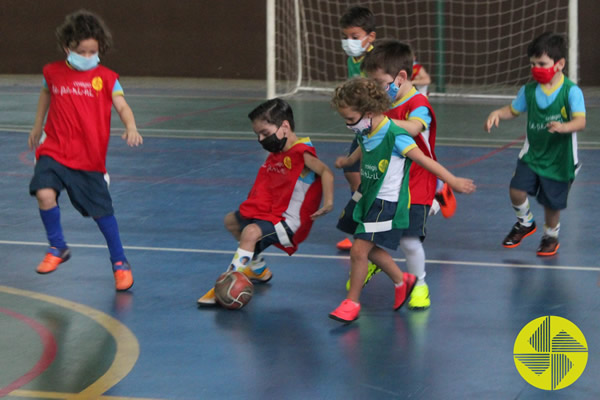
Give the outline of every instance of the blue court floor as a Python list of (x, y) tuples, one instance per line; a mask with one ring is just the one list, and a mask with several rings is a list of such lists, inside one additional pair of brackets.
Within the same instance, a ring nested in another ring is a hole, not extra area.
[[(94, 222), (77, 214), (64, 192), (59, 198), (65, 235), (74, 255), (54, 273), (42, 276), (34, 272), (47, 246), (35, 199), (28, 195), (34, 155), (27, 150), (27, 135), (33, 121), (39, 86), (34, 79), (4, 78), (0, 80), (0, 175), (3, 181), (0, 214), (0, 397), (11, 399), (513, 399), (600, 399), (600, 266), (598, 247), (600, 172), (597, 105), (588, 106), (588, 128), (580, 136), (582, 169), (571, 189), (568, 209), (561, 215), (560, 254), (546, 259), (535, 256), (542, 229), (514, 249), (506, 249), (500, 244), (515, 220), (508, 196), (508, 185), (514, 169), (526, 119), (506, 122), (490, 136), (482, 128), (486, 115), (501, 104), (431, 100), (439, 118), (437, 158), (456, 175), (473, 178), (478, 186), (473, 196), (457, 195), (458, 207), (454, 218), (430, 217), (425, 247), (432, 306), (427, 311), (393, 310), (393, 283), (383, 274), (376, 275), (363, 291), (361, 316), (355, 323), (345, 326), (327, 317), (344, 297), (349, 268), (348, 254), (337, 250), (334, 245), (344, 237), (334, 225), (350, 194), (341, 171), (335, 171), (335, 211), (316, 221), (309, 237), (292, 258), (275, 248), (267, 250), (267, 261), (275, 277), (266, 285), (256, 285), (253, 300), (243, 310), (198, 309), (196, 301), (226, 268), (238, 244), (223, 227), (223, 216), (243, 202), (265, 154), (253, 136), (246, 114), (261, 101), (253, 90), (235, 91), (210, 83), (122, 81), (145, 142), (140, 148), (129, 149), (120, 138), (120, 123), (115, 118), (107, 165), (111, 178), (111, 192), (126, 254), (134, 269), (135, 285), (128, 293), (115, 293), (107, 248)], [(572, 385), (557, 391), (540, 390), (523, 379), (515, 366), (514, 345), (520, 330), (531, 321), (544, 316), (558, 316), (573, 322), (586, 338), (587, 360), (583, 373)], [(291, 100), (296, 115), (298, 136), (311, 136), (320, 158), (332, 167), (335, 157), (345, 153), (352, 137), (323, 96), (299, 96)], [(533, 214), (542, 226), (543, 209), (531, 198)], [(404, 269), (403, 253), (392, 253)]]

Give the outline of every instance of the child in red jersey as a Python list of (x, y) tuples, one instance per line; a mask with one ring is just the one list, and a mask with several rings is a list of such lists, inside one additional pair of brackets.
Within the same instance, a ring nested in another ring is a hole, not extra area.
[[(434, 112), (426, 96), (415, 89), (412, 79), (414, 57), (410, 46), (396, 40), (387, 40), (377, 43), (372, 51), (366, 56), (362, 66), (363, 70), (383, 88), (385, 88), (393, 104), (385, 114), (413, 137), (420, 150), (431, 159), (436, 160), (435, 148), (437, 124)], [(430, 307), (429, 289), (425, 280), (425, 254), (422, 242), (426, 236), (426, 222), (436, 198), (442, 206), (442, 211), (445, 217), (452, 217), (456, 206), (456, 201), (450, 187), (444, 184), (440, 193), (436, 193), (440, 185), (436, 176), (417, 164), (412, 164), (410, 172), (410, 191), (411, 195), (410, 226), (404, 232), (399, 244), (406, 257), (408, 271), (418, 277), (409, 304), (410, 309), (426, 309)]]
[[(29, 189), (31, 195), (37, 198), (41, 216), (50, 246), (45, 257), (36, 270), (40, 274), (54, 272), (59, 264), (68, 260), (71, 254), (63, 236), (58, 199), (60, 192), (65, 189), (73, 206), (84, 216), (93, 218), (106, 239), (114, 274), (116, 291), (128, 290), (133, 284), (131, 268), (124, 254), (108, 188), (105, 164), (110, 132), (111, 108), (115, 107), (126, 129), (122, 137), (130, 147), (142, 144), (142, 138), (137, 129), (134, 116), (124, 97), (117, 73), (99, 64), (99, 55), (104, 55), (112, 43), (111, 35), (101, 19), (93, 13), (81, 10), (67, 16), (56, 32), (60, 47), (65, 51), (66, 59), (46, 65), (43, 70), (44, 85), (40, 93), (35, 122), (28, 139), (29, 149), (36, 149), (36, 165)], [(46, 134), (45, 140), (41, 141), (42, 129)]]
[[(272, 274), (260, 254), (271, 245), (275, 245), (291, 255), (297, 250), (299, 244), (307, 237), (314, 219), (331, 211), (333, 207), (333, 175), (330, 169), (317, 158), (315, 150), (309, 138), (298, 138), (294, 132), (295, 127), (292, 109), (288, 103), (280, 99), (272, 99), (260, 105), (248, 114), (249, 119), (261, 145), (269, 154), (259, 171), (247, 199), (242, 203), (237, 211), (228, 213), (225, 217), (225, 226), (240, 243), (227, 270), (239, 270), (255, 282), (267, 282), (272, 278)], [(197, 301), (200, 306), (216, 305), (214, 288), (211, 289)], [(323, 196), (323, 206), (319, 207)]]

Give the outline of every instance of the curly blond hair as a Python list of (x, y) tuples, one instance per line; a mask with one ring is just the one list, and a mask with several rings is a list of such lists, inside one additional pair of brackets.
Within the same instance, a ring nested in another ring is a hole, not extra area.
[(391, 105), (391, 100), (385, 90), (374, 80), (362, 77), (356, 77), (345, 82), (336, 88), (331, 101), (332, 106), (336, 109), (344, 108), (346, 107), (358, 112), (362, 115), (367, 112), (379, 114), (383, 113), (389, 109)]

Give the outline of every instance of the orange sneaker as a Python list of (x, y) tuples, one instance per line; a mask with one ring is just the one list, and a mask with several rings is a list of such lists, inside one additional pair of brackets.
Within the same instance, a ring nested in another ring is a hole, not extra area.
[(358, 318), (361, 306), (360, 304), (346, 298), (334, 311), (329, 314), (329, 317), (333, 319), (344, 323), (348, 323), (352, 322)]
[(37, 266), (36, 272), (40, 274), (46, 274), (54, 271), (57, 269), (58, 265), (69, 260), (70, 256), (71, 256), (69, 247), (61, 250), (60, 250), (55, 247), (50, 247), (41, 263)]
[(125, 291), (129, 289), (133, 286), (134, 282), (132, 274), (131, 267), (128, 262), (119, 261), (113, 264), (113, 268), (115, 283), (115, 287), (117, 291)]
[(439, 203), (442, 214), (445, 218), (451, 218), (454, 214), (456, 210), (456, 199), (454, 195), (453, 191), (447, 183), (444, 183), (441, 191), (435, 194), (435, 198)]
[(337, 243), (336, 247), (340, 250), (348, 251), (350, 250), (352, 246), (352, 242), (350, 239), (346, 238), (345, 239)]
[(264, 269), (260, 274), (256, 274), (251, 268), (250, 266), (246, 266), (240, 271), (249, 278), (252, 282), (256, 282), (265, 283), (271, 280), (273, 276), (273, 275), (271, 271), (268, 267), (264, 267)]
[(416, 281), (416, 276), (405, 272), (403, 275), (403, 285), (395, 288), (395, 293), (394, 310), (397, 310), (402, 307), (402, 306), (410, 296), (414, 288)]
[(197, 300), (197, 304), (200, 306), (214, 306), (216, 305), (215, 292), (214, 287), (213, 287), (205, 294)]

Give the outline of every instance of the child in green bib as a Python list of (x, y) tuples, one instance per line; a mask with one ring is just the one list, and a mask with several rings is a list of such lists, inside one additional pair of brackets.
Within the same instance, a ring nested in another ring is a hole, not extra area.
[(512, 248), (519, 246), (523, 238), (532, 235), (537, 229), (529, 204), (528, 195), (534, 195), (544, 208), (545, 218), (544, 232), (537, 252), (537, 256), (551, 256), (556, 254), (559, 248), (560, 210), (567, 208), (567, 197), (579, 165), (577, 150), (577, 131), (584, 130), (586, 123), (586, 112), (583, 94), (580, 88), (562, 73), (566, 63), (567, 41), (563, 36), (549, 32), (541, 35), (532, 41), (526, 51), (530, 61), (533, 81), (522, 86), (512, 103), (490, 113), (483, 127), (488, 132), (502, 120), (514, 118), (523, 112), (527, 112), (527, 125), (525, 142), (519, 156), (515, 173), (510, 183), (510, 199), (518, 220), (503, 241), (503, 247)]
[(346, 123), (348, 128), (355, 132), (359, 146), (351, 155), (337, 158), (335, 165), (337, 169), (361, 160), (361, 186), (354, 194), (342, 214), (338, 223), (339, 229), (354, 236), (355, 241), (350, 251), (351, 261), (350, 287), (346, 298), (329, 316), (336, 320), (348, 323), (358, 318), (360, 310), (359, 298), (368, 269), (368, 261), (372, 262), (388, 275), (395, 285), (394, 310), (399, 309), (410, 295), (416, 280), (414, 275), (402, 272), (391, 256), (384, 248), (397, 249), (402, 231), (408, 227), (410, 203), (409, 178), (410, 163), (414, 161), (450, 185), (458, 193), (472, 193), (476, 189), (472, 180), (456, 177), (436, 161), (424, 155), (408, 132), (394, 124), (384, 113), (390, 106), (390, 99), (385, 90), (374, 80), (360, 77), (349, 80), (336, 89), (331, 103)]

